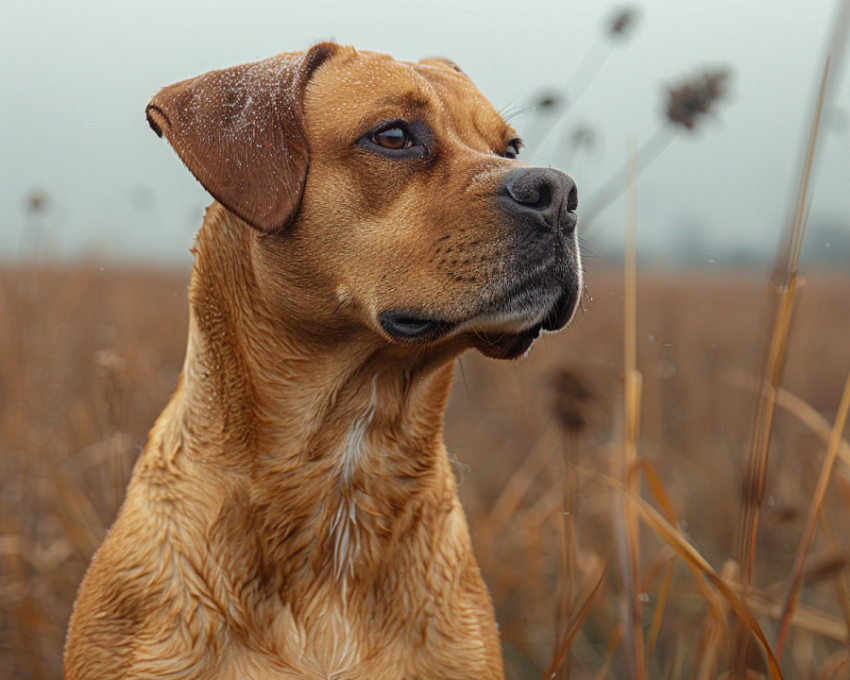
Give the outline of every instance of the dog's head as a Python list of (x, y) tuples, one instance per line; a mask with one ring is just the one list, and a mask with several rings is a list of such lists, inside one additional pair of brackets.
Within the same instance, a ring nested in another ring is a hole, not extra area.
[(557, 170), (529, 167), (516, 159), (521, 143), (516, 134), (455, 64), (437, 58), (408, 64), (383, 55), (323, 42), (304, 53), (287, 53), (260, 62), (206, 74), (162, 89), (147, 106), (148, 119), (155, 132), (165, 135), (193, 174), (223, 206), (255, 228), (256, 252), (266, 272), (274, 269), (318, 302), (318, 309), (339, 309), (388, 343), (416, 348), (447, 343), (460, 347), (471, 345), (495, 358), (513, 358), (525, 353), (542, 330), (558, 330), (571, 319), (581, 294), (581, 271), (575, 230), (577, 199), (574, 181)]

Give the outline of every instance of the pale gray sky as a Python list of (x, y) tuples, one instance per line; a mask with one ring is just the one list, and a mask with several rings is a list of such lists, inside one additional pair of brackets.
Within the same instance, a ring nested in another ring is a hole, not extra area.
[[(189, 262), (187, 251), (209, 198), (162, 139), (158, 140), (145, 123), (144, 105), (158, 87), (210, 70), (306, 47), (328, 38), (408, 59), (439, 55), (455, 59), (499, 109), (524, 108), (540, 90), (562, 84), (599, 38), (607, 18), (620, 3), (536, 0), (431, 0), (427, 2), (332, 0), (273, 1), (151, 0), (140, 2), (81, 0), (1, 0), (0, 25), (0, 258), (30, 252), (34, 246), (24, 209), (26, 195), (41, 189), (52, 199), (41, 248), (73, 258), (90, 252), (162, 263)], [(538, 154), (537, 163), (558, 165), (575, 177), (582, 200), (624, 164), (630, 139), (648, 139), (662, 122), (664, 86), (705, 66), (726, 65), (734, 71), (731, 98), (694, 134), (678, 138), (641, 177), (638, 186), (638, 239), (644, 251), (666, 256), (683, 242), (698, 243), (707, 260), (739, 248), (772, 252), (788, 209), (806, 116), (810, 112), (835, 0), (648, 0), (632, 3), (642, 15), (631, 39), (615, 46), (597, 77), (565, 118), (565, 126), (590, 125), (599, 136), (596, 150), (580, 152), (566, 164), (553, 147)], [(835, 100), (840, 114), (825, 133), (812, 210), (812, 224), (832, 223), (850, 232), (850, 135), (845, 124), (850, 95), (845, 71)], [(601, 251), (622, 241), (624, 209), (621, 201), (602, 214), (589, 239)], [(516, 128), (534, 138), (535, 113), (513, 117)]]

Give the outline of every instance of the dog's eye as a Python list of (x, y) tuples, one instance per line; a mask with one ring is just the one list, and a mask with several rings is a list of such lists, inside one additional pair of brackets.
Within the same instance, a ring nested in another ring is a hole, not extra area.
[(372, 136), (372, 141), (379, 146), (389, 149), (397, 150), (406, 149), (412, 145), (409, 132), (405, 128), (395, 125), (375, 132)]
[(507, 146), (505, 151), (504, 156), (509, 159), (516, 159), (523, 145), (520, 140), (512, 140)]
[(357, 140), (357, 145), (370, 152), (386, 158), (399, 161), (426, 157), (429, 152), (430, 145), (433, 141), (433, 135), (426, 123), (416, 119), (409, 121), (397, 119), (381, 122)]

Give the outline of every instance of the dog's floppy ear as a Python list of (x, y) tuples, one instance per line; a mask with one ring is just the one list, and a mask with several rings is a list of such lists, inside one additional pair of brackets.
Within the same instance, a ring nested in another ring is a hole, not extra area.
[(303, 118), (303, 98), (307, 83), (314, 72), (339, 47), (332, 43), (320, 43), (305, 53), (286, 53), (262, 61), (211, 72), (164, 88), (152, 98), (146, 109), (148, 123), (160, 137), (163, 133), (187, 167), (216, 200), (257, 229), (270, 234), (282, 230), (298, 210), (309, 164), (309, 152)]

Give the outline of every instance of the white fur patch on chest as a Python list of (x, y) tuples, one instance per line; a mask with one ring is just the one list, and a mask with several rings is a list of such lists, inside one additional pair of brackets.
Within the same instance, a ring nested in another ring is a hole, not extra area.
[(364, 440), (366, 433), (374, 418), (377, 404), (377, 389), (376, 385), (377, 375), (372, 380), (370, 400), (364, 413), (353, 421), (348, 430), (346, 437), (345, 447), (342, 454), (342, 477), (344, 483), (350, 480), (359, 465), (362, 458)]
[(364, 440), (375, 415), (377, 404), (377, 375), (372, 381), (370, 399), (363, 413), (352, 422), (347, 432), (341, 456), (340, 485), (342, 494), (332, 520), (330, 530), (333, 552), (333, 561), (335, 578), (344, 580), (360, 550), (360, 540), (357, 516), (356, 492), (350, 486), (351, 481), (360, 467), (364, 454)]
[(360, 549), (359, 540), (359, 532), (357, 524), (357, 510), (356, 501), (352, 496), (340, 501), (335, 513), (330, 530), (330, 534), (333, 544), (333, 555), (334, 575), (336, 579), (344, 578), (352, 567)]

